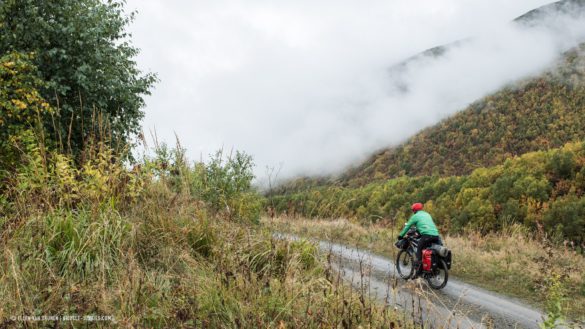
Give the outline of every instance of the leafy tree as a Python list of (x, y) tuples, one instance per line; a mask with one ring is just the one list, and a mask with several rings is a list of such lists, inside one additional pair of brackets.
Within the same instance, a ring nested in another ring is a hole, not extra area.
[(470, 225), (477, 229), (490, 230), (495, 228), (496, 224), (493, 206), (486, 197), (489, 193), (489, 188), (464, 188), (460, 192), (456, 201), (456, 206), (462, 211), (456, 220), (457, 224), (461, 227)]
[(527, 213), (527, 207), (520, 204), (518, 200), (513, 199), (509, 199), (503, 206), (500, 214), (499, 215), (499, 219), (505, 219), (510, 220), (517, 223), (523, 223), (526, 217)]
[(551, 188), (548, 181), (543, 177), (538, 179), (531, 175), (527, 175), (515, 181), (514, 185), (515, 195), (521, 195), (527, 198), (531, 198), (535, 200), (543, 202), (548, 200)]
[(69, 140), (73, 151), (79, 151), (87, 134), (91, 133), (87, 128), (96, 125), (97, 113), (101, 114), (109, 127), (111, 136), (117, 141), (127, 142), (131, 134), (138, 132), (143, 115), (144, 97), (149, 91), (156, 79), (154, 75), (140, 72), (134, 59), (138, 52), (131, 44), (125, 29), (132, 19), (133, 15), (126, 15), (123, 10), (123, 2), (111, 0), (106, 1), (96, 0), (2, 0), (0, 4), (0, 53), (14, 52), (34, 53), (33, 63), (38, 67), (41, 79), (46, 82), (40, 90), (41, 95), (59, 110), (55, 115), (55, 123), (46, 121), (45, 126), (50, 130), (55, 130)]
[(517, 178), (516, 173), (506, 173), (497, 179), (491, 187), (493, 198), (497, 203), (502, 204), (512, 197), (517, 199), (520, 197), (517, 195), (515, 195), (515, 190), (512, 189)]

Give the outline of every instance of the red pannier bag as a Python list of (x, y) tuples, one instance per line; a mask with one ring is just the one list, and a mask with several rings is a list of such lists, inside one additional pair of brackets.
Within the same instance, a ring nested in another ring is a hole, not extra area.
[(423, 271), (431, 271), (432, 265), (432, 257), (433, 251), (430, 249), (424, 249), (422, 255), (422, 260), (423, 258), (422, 265)]

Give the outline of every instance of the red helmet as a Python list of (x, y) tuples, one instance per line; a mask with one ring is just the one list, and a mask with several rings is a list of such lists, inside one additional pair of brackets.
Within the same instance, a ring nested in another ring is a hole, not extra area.
[(421, 203), (415, 203), (411, 206), (411, 210), (414, 212), (415, 212), (419, 211), (423, 209), (423, 204)]

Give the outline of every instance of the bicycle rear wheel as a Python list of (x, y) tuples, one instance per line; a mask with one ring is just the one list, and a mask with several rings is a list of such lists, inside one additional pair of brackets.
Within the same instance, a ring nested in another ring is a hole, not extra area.
[(439, 290), (445, 287), (448, 281), (448, 269), (446, 263), (441, 259), (437, 265), (437, 268), (433, 270), (433, 272), (426, 275), (426, 279), (429, 284), (431, 288)]

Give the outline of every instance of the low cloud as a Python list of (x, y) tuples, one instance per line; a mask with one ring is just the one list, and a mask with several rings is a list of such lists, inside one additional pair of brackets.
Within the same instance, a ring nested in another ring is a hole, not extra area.
[[(463, 1), (459, 0), (389, 1), (375, 0), (367, 3), (337, 0), (280, 2), (257, 0), (245, 1), (174, 1), (130, 0), (128, 9), (138, 9), (139, 15), (132, 28), (135, 43), (142, 51), (139, 60), (140, 67), (160, 73), (161, 82), (147, 102), (145, 130), (156, 129), (159, 137), (173, 144), (175, 131), (193, 159), (204, 157), (221, 147), (243, 150), (254, 156), (259, 178), (263, 178), (266, 166), (282, 166), (281, 178), (335, 173), (362, 160), (376, 150), (399, 143), (420, 130), (462, 109), (475, 100), (509, 83), (538, 73), (550, 66), (561, 53), (585, 39), (585, 20), (561, 15), (550, 16), (545, 27), (523, 27), (509, 23), (513, 18), (550, 1), (526, 0)], [(440, 58), (421, 58), (409, 62), (399, 73), (390, 69), (410, 56), (432, 47), (468, 37), (472, 38), (451, 48)]]

